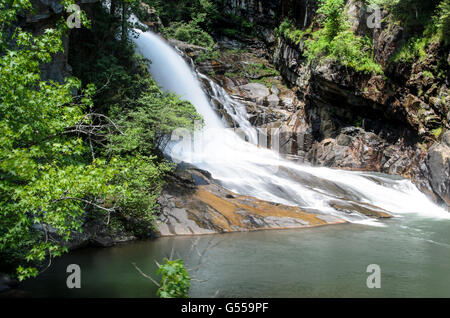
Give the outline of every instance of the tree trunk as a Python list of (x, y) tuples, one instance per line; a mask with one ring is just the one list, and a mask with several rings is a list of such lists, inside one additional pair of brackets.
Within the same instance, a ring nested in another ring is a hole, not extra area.
[(127, 5), (125, 1), (123, 1), (122, 4), (122, 35), (121, 40), (125, 42), (127, 39)]
[(117, 0), (111, 0), (110, 13), (112, 15), (114, 15), (116, 10), (117, 4)]

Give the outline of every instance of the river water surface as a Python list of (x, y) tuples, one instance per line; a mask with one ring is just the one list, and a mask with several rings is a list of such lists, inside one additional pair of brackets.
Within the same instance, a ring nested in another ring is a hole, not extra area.
[[(201, 253), (207, 248), (197, 272), (192, 275), (201, 282), (193, 281), (190, 297), (416, 297), (450, 297), (450, 220), (436, 220), (410, 215), (380, 222), (383, 227), (358, 224), (348, 224), (296, 230), (277, 230), (192, 237), (161, 238), (152, 241), (131, 243), (104, 249), (87, 249), (76, 251), (57, 260), (51, 268), (37, 278), (26, 281), (20, 289), (33, 297), (155, 297), (156, 288), (150, 281), (139, 274), (132, 264), (133, 262), (146, 273), (157, 279), (155, 261), (161, 262), (164, 257), (168, 257), (173, 247), (175, 256), (185, 259), (187, 268), (195, 269), (199, 261), (196, 251), (191, 250), (192, 243), (198, 238), (197, 248)], [(74, 263), (81, 266), (81, 289), (70, 289), (66, 288), (67, 266)], [(368, 264), (378, 264), (381, 268), (381, 289), (369, 289), (366, 285), (367, 277), (371, 274), (366, 271)]]

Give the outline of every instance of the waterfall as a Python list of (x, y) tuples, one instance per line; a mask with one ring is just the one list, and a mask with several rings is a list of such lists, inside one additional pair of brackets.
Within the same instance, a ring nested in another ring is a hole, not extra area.
[[(140, 36), (134, 40), (138, 51), (146, 58), (152, 61), (150, 71), (153, 77), (163, 90), (176, 93), (183, 99), (190, 101), (205, 120), (204, 128), (195, 134), (195, 142), (193, 146), (184, 142), (175, 143), (168, 150), (168, 154), (176, 161), (184, 161), (206, 170), (223, 186), (239, 194), (252, 196), (265, 200), (283, 204), (299, 206), (306, 210), (338, 216), (351, 222), (374, 223), (361, 213), (349, 211), (343, 212), (335, 206), (343, 203), (353, 203), (359, 206), (376, 206), (395, 215), (402, 213), (413, 213), (435, 218), (450, 218), (450, 214), (433, 203), (408, 180), (396, 177), (373, 173), (344, 171), (326, 168), (301, 165), (282, 159), (277, 152), (255, 146), (256, 130), (250, 126), (244, 106), (235, 101), (219, 86), (202, 74), (197, 74), (173, 48), (162, 38), (151, 32), (136, 31)], [(211, 98), (216, 99), (245, 132), (248, 143), (231, 129), (228, 129), (212, 105), (211, 101), (202, 88), (198, 77), (205, 79), (212, 91)]]

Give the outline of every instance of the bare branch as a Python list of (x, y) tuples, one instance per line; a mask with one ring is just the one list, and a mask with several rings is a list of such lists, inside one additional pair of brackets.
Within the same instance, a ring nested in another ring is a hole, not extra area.
[(193, 272), (191, 273), (196, 273), (200, 268), (203, 263), (204, 259), (204, 257), (207, 251), (213, 248), (222, 242), (221, 240), (218, 241), (214, 243), (213, 242), (214, 239), (212, 238), (209, 240), (207, 246), (201, 251), (198, 249), (197, 244), (199, 240), (199, 238), (197, 238), (192, 244), (191, 248), (191, 252), (194, 248), (199, 258), (199, 260), (197, 264), (198, 265), (193, 268), (188, 269), (186, 270)]
[(169, 260), (172, 260), (174, 252), (174, 244), (172, 244), (171, 252), (170, 255)]
[(146, 274), (134, 263), (132, 263), (132, 264), (139, 273), (146, 278), (150, 280), (158, 287), (160, 287), (160, 284), (153, 279), (153, 278)]
[(96, 207), (105, 211), (111, 212), (115, 211), (115, 207), (111, 208), (106, 208), (99, 205), (95, 203), (94, 202), (79, 198), (73, 197), (62, 197), (62, 198), (55, 200), (51, 201), (51, 203), (54, 203), (67, 200), (75, 200), (80, 201), (92, 206)]

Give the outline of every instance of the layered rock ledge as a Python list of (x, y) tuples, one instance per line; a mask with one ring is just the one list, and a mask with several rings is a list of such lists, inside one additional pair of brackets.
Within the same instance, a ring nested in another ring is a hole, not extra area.
[[(193, 167), (186, 168), (179, 168), (160, 198), (161, 210), (158, 222), (158, 231), (160, 236), (191, 235), (237, 232), (276, 229), (289, 229), (304, 228), (335, 224), (348, 223), (342, 218), (325, 214), (318, 211), (306, 211), (302, 208), (264, 201), (250, 196), (239, 195), (228, 190), (215, 183), (208, 172), (197, 169)], [(361, 213), (373, 218), (390, 218), (389, 214), (374, 207), (361, 206), (357, 203), (350, 202), (346, 204), (339, 204), (343, 212), (349, 211)]]

